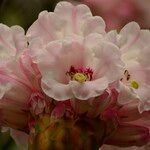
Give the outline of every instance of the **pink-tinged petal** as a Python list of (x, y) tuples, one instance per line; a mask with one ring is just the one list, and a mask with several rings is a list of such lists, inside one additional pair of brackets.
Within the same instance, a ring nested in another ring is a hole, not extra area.
[(56, 100), (60, 101), (65, 100), (69, 100), (67, 99), (73, 98), (73, 95), (70, 88), (69, 84), (65, 85), (67, 84), (62, 84), (57, 82), (57, 81), (50, 79), (52, 80), (50, 80), (46, 82), (43, 81), (41, 87), (42, 85), (43, 90), (45, 93), (47, 95), (55, 99)]
[[(98, 49), (98, 46), (101, 42), (101, 45), (103, 45), (101, 41), (103, 40), (103, 39), (102, 35), (95, 33), (93, 33), (85, 37), (84, 41), (84, 45), (87, 50), (86, 50), (84, 55), (85, 59), (84, 62), (85, 60), (85, 65), (91, 68), (93, 69), (91, 70), (97, 70), (97, 66), (100, 65), (98, 60), (100, 59), (94, 56), (96, 56), (95, 52), (96, 53), (95, 51), (98, 50), (94, 47), (97, 46)], [(101, 50), (100, 47), (99, 50)]]
[[(146, 42), (145, 47), (141, 49), (141, 52), (138, 58), (138, 60), (141, 64), (142, 66), (146, 67), (150, 67), (149, 63), (150, 65), (150, 58), (149, 60), (150, 52), (150, 46), (148, 46), (148, 43), (147, 43)], [(149, 37), (149, 39), (150, 39), (150, 38)], [(147, 46), (146, 45), (147, 44)]]
[(119, 35), (121, 36), (120, 43), (121, 51), (123, 52), (128, 51), (131, 47), (135, 45), (135, 44), (138, 40), (140, 36), (140, 28), (138, 24), (134, 22), (131, 22), (124, 26), (125, 27), (121, 30)]
[(139, 112), (141, 113), (145, 111), (149, 111), (150, 109), (150, 98), (149, 100), (141, 101), (140, 102), (140, 103), (138, 107)]
[(21, 70), (24, 75), (26, 80), (28, 80), (30, 84), (30, 86), (36, 88), (36, 90), (40, 90), (41, 89), (40, 84), (41, 75), (38, 68), (36, 64), (33, 63), (31, 58), (30, 57), (27, 53), (25, 53), (21, 56), (20, 61), (20, 72)]
[(150, 30), (149, 30), (143, 29), (145, 30), (141, 30), (140, 37), (140, 41), (139, 45), (142, 47), (147, 47), (148, 46), (149, 48), (149, 45), (145, 45), (145, 43), (149, 44), (149, 40), (148, 40), (150, 37)]
[(132, 125), (128, 124), (123, 124), (118, 127), (118, 129), (115, 134), (106, 141), (106, 144), (118, 146), (122, 147), (137, 146), (142, 146), (146, 144), (150, 141), (150, 136), (149, 129), (141, 126)]
[[(20, 84), (16, 82), (16, 83), (10, 80), (11, 81), (8, 81), (10, 85), (10, 88), (9, 89), (4, 91), (3, 97), (1, 98), (0, 103), (2, 105), (8, 106), (8, 109), (10, 105), (10, 108), (13, 107), (14, 109), (18, 107), (18, 108), (22, 107), (22, 109), (26, 110), (27, 108), (26, 104), (28, 100), (30, 97), (31, 92), (30, 89), (29, 89), (24, 85)], [(13, 106), (11, 106), (12, 104)]]
[(39, 55), (39, 56), (43, 53), (44, 49), (43, 51), (44, 47), (44, 44), (40, 38), (36, 38), (32, 40), (29, 45), (29, 49), (28, 53), (32, 59), (34, 63), (37, 63), (38, 61), (39, 60), (37, 56)]
[(105, 28), (106, 26), (104, 20), (99, 16), (93, 16), (95, 17), (91, 17), (86, 20), (84, 24), (84, 35), (88, 35), (92, 33), (99, 33), (103, 35), (104, 33), (105, 35)]
[(31, 41), (36, 38), (41, 38), (41, 39), (44, 45), (45, 44), (49, 43), (49, 42), (57, 39), (62, 38), (63, 34), (63, 26), (65, 25), (63, 21), (54, 13), (49, 12), (45, 11), (44, 11), (40, 13), (38, 18), (31, 26), (28, 30), (27, 32), (27, 36), (29, 40), (30, 41)]
[[(0, 68), (0, 72), (1, 82), (5, 82), (10, 84), (11, 85), (15, 83), (16, 85), (19, 84), (21, 86), (25, 87), (25, 91), (26, 89), (35, 91), (36, 90), (40, 90), (40, 83), (39, 83), (41, 76), (39, 71), (36, 65), (36, 64), (33, 63), (30, 57), (26, 52), (23, 52), (18, 58), (14, 57), (16, 59), (14, 60), (10, 60), (10, 62), (8, 62)], [(4, 85), (3, 83), (0, 85)], [(15, 86), (14, 84), (13, 86)]]
[(14, 37), (12, 37), (14, 42), (14, 46), (15, 46), (18, 53), (21, 51), (26, 49), (27, 47), (27, 40), (25, 36), (25, 32), (24, 29), (18, 26), (12, 26), (11, 28), (13, 36)]
[(80, 5), (75, 6), (68, 2), (61, 2), (56, 5), (56, 7), (53, 13), (45, 11), (44, 11), (40, 13), (38, 18), (31, 26), (27, 32), (27, 36), (30, 42), (36, 38), (40, 38), (43, 44), (47, 44), (52, 41), (65, 38), (68, 36), (75, 34), (85, 36), (92, 33), (97, 33), (104, 34), (105, 32), (105, 24), (102, 18), (97, 16), (93, 17), (91, 12), (89, 8), (85, 5), (82, 4)]
[(127, 86), (120, 82), (119, 83), (119, 87), (118, 91), (119, 89), (118, 103), (122, 105), (126, 104), (130, 102), (139, 98), (139, 97), (131, 87)]
[(70, 3), (66, 2), (62, 2), (58, 3), (54, 11), (62, 20), (66, 23), (64, 28), (65, 32), (65, 34), (67, 34), (68, 35), (73, 33), (81, 35), (83, 34), (82, 32), (83, 28), (82, 30), (84, 23), (84, 21), (88, 18), (92, 16), (90, 9), (85, 5), (80, 5), (74, 6)]
[(117, 41), (119, 41), (119, 37), (117, 31), (115, 30), (113, 30), (109, 32), (105, 35), (105, 39), (110, 42), (118, 46), (119, 46), (119, 42)]
[(85, 60), (86, 65), (90, 67), (94, 70), (93, 78), (96, 79), (103, 76), (105, 73), (105, 77), (112, 82), (119, 79), (122, 72), (124, 68), (124, 65), (122, 61), (121, 60), (119, 51), (118, 47), (111, 43), (104, 40), (99, 34), (95, 34), (93, 33), (85, 38), (85, 46), (87, 49), (85, 55), (86, 59)]
[[(10, 78), (7, 78), (7, 76), (4, 78), (3, 79), (3, 80), (10, 84), (10, 88), (7, 90), (5, 90), (5, 92), (2, 98), (1, 102), (3, 102), (3, 100), (10, 101), (10, 103), (13, 102), (17, 103), (21, 103), (25, 105), (29, 98), (31, 93), (32, 92), (30, 88), (24, 84), (16, 81)], [(0, 76), (1, 77), (2, 79), (2, 76)]]
[(5, 62), (7, 62), (13, 59), (13, 57), (14, 57), (21, 53), (27, 46), (27, 42), (24, 34), (24, 30), (20, 27), (18, 26), (14, 26), (10, 28), (5, 25), (1, 24), (0, 25), (0, 59), (1, 65)]
[[(123, 68), (124, 70), (124, 65), (120, 58), (120, 54), (118, 48), (114, 44), (104, 41), (99, 41), (99, 43), (93, 47), (92, 46), (91, 56), (92, 58), (93, 54), (97, 62), (97, 65), (94, 72), (94, 78), (99, 78), (105, 76), (108, 80), (110, 83), (119, 79), (121, 74), (122, 74)], [(89, 61), (90, 64), (90, 59), (87, 60)]]
[[(150, 31), (145, 29), (144, 30), (140, 30), (140, 35), (138, 41), (137, 43), (136, 41), (136, 46), (137, 44), (139, 48), (146, 48), (149, 47), (149, 40), (148, 40), (150, 37)], [(141, 49), (141, 52), (145, 52), (143, 50), (143, 49)], [(141, 54), (142, 54), (143, 53), (141, 53)]]
[[(40, 70), (42, 74), (42, 75), (47, 74), (48, 71), (53, 72), (57, 71), (57, 78), (58, 76), (58, 71), (59, 73), (62, 72), (64, 76), (65, 74), (69, 69), (71, 65), (81, 65), (83, 64), (82, 60), (84, 49), (84, 48), (80, 43), (82, 42), (82, 38), (80, 36), (79, 39), (72, 37), (74, 38), (68, 38), (67, 40), (61, 41), (57, 40), (50, 43), (46, 46), (42, 53), (38, 54), (35, 53), (35, 58), (37, 54), (37, 60), (36, 62), (38, 63)], [(73, 56), (77, 55), (76, 56), (76, 57)]]
[(10, 130), (10, 134), (12, 138), (13, 138), (17, 145), (21, 150), (28, 150), (28, 134), (25, 133), (17, 130), (11, 129)]
[(102, 94), (107, 87), (109, 82), (107, 79), (108, 78), (103, 77), (93, 81), (87, 81), (84, 83), (80, 83), (76, 81), (70, 81), (69, 84), (75, 97), (81, 100), (86, 100), (90, 98), (93, 98)]
[(97, 33), (92, 33), (88, 35), (85, 37), (84, 43), (85, 41), (85, 46), (90, 49), (92, 50), (94, 46), (100, 43), (100, 41), (104, 40), (102, 35)]

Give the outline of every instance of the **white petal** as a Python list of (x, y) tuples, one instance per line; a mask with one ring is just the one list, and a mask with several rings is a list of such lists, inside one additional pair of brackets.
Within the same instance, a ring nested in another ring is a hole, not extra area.
[(7, 61), (14, 59), (16, 55), (20, 54), (25, 48), (26, 50), (27, 44), (27, 42), (24, 34), (24, 30), (20, 27), (18, 26), (14, 26), (10, 28), (5, 25), (1, 24), (0, 25), (0, 61), (1, 63), (5, 62), (9, 62)]
[(121, 36), (120, 47), (121, 47), (121, 51), (123, 52), (128, 51), (131, 47), (135, 45), (135, 44), (138, 40), (140, 36), (140, 29), (139, 25), (135, 22), (130, 22), (132, 23), (129, 23), (121, 30), (119, 35)]
[(27, 40), (25, 36), (25, 32), (24, 29), (19, 26), (13, 26), (11, 27), (13, 35), (13, 39), (15, 44), (16, 49), (18, 52), (27, 48)]
[[(99, 43), (93, 47), (92, 48), (94, 54), (94, 58), (95, 58), (97, 62), (97, 66), (93, 69), (95, 69), (94, 72), (96, 78), (99, 78), (103, 76), (106, 76), (110, 82), (112, 82), (119, 79), (121, 74), (123, 70), (124, 65), (120, 58), (120, 54), (118, 49), (114, 44), (107, 42), (103, 41), (99, 41)], [(89, 65), (91, 60), (92, 59), (89, 59)], [(91, 55), (93, 55), (92, 53)]]
[(71, 87), (73, 93), (76, 98), (82, 100), (88, 100), (90, 98), (98, 96), (102, 94), (107, 87), (109, 82), (108, 81), (105, 77), (92, 81), (88, 81), (83, 83), (80, 83), (76, 81), (70, 81), (69, 84)]
[(73, 98), (73, 93), (72, 95), (71, 89), (68, 83), (67, 85), (66, 85), (58, 82), (52, 79), (49, 79), (49, 81), (45, 81), (45, 79), (42, 79), (42, 85), (41, 85), (43, 90), (45, 93), (46, 94), (50, 97), (56, 100), (60, 101), (67, 100), (71, 98)]
[(109, 32), (105, 35), (105, 39), (110, 42), (118, 46), (119, 46), (118, 39), (118, 34), (116, 30), (113, 30)]
[(104, 20), (99, 16), (94, 16), (96, 17), (91, 17), (85, 21), (84, 26), (84, 30), (83, 28), (84, 32), (84, 35), (87, 35), (92, 33), (96, 33), (105, 34), (105, 28), (106, 26)]
[(120, 82), (119, 85), (119, 93), (118, 100), (119, 104), (123, 105), (128, 103), (134, 100), (139, 98), (137, 94), (133, 91), (134, 90)]
[(79, 34), (81, 35), (82, 33), (83, 28), (82, 30), (82, 28), (84, 21), (88, 18), (92, 16), (90, 9), (85, 5), (81, 4), (81, 5), (74, 6), (70, 3), (66, 2), (62, 2), (58, 3), (54, 11), (59, 17), (63, 19), (66, 23), (65, 28), (64, 26), (65, 34), (67, 34), (68, 35), (74, 33)]
[(50, 11), (50, 13), (46, 11), (44, 11), (40, 13), (38, 18), (31, 26), (28, 30), (27, 32), (27, 36), (29, 40), (30, 41), (35, 38), (41, 38), (41, 39), (44, 45), (45, 44), (46, 44), (53, 40), (55, 40), (61, 38), (62, 38), (62, 33), (63, 35), (62, 29), (64, 25), (64, 22), (60, 19), (59, 18), (55, 13), (51, 13)]

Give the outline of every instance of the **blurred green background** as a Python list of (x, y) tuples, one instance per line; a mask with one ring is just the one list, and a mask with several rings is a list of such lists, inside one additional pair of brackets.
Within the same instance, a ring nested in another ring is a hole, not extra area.
[(13, 139), (9, 136), (9, 132), (5, 132), (7, 133), (0, 133), (0, 150), (19, 150), (19, 149), (16, 145)]
[(0, 0), (0, 22), (9, 26), (15, 25), (19, 25), (23, 27), (26, 30), (37, 18), (39, 13), (43, 10), (47, 10), (51, 11), (53, 10), (55, 6), (58, 1), (56, 0)]

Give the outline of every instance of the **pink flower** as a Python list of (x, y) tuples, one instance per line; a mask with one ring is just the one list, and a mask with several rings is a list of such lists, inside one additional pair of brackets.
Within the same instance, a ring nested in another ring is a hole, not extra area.
[[(73, 6), (69, 3), (65, 2), (60, 2), (56, 7), (54, 13), (42, 12), (39, 16), (38, 20), (31, 26), (27, 33), (30, 41), (30, 54), (34, 61), (38, 66), (42, 75), (42, 87), (45, 93), (56, 100), (67, 100), (71, 98), (75, 98), (85, 100), (101, 95), (108, 86), (108, 84), (117, 80), (119, 76), (122, 69), (123, 64), (120, 60), (120, 55), (118, 50), (116, 46), (104, 40), (101, 33), (105, 33), (104, 28), (104, 23), (100, 17), (92, 17), (90, 10), (84, 5)], [(42, 25), (43, 22), (47, 22), (47, 24)], [(54, 24), (61, 25), (58, 27)], [(58, 16), (56, 21), (56, 17), (53, 16)], [(53, 32), (47, 32), (48, 30)], [(49, 26), (52, 21), (53, 23)]]
[(50, 12), (44, 11), (40, 13), (38, 18), (29, 29), (27, 33), (27, 34), (29, 41), (35, 42), (39, 40), (43, 43), (42, 45), (48, 44), (50, 42), (56, 40), (63, 39), (67, 36), (77, 34), (82, 36), (86, 36), (94, 32), (94, 33), (98, 33), (105, 34), (105, 23), (101, 17), (99, 16), (92, 16), (92, 14), (90, 10), (87, 6), (82, 4), (77, 6), (73, 6), (71, 3), (65, 2), (61, 2), (56, 5), (54, 12)]
[(118, 35), (116, 31), (111, 31), (106, 35), (106, 39), (114, 43), (119, 47), (122, 59), (125, 64), (125, 70), (122, 77), (120, 85), (120, 91), (121, 89), (119, 101), (121, 103), (129, 103), (127, 102), (135, 99), (139, 99), (139, 111), (142, 112), (145, 110), (147, 111), (150, 110), (150, 98), (149, 94), (150, 82), (149, 74), (150, 72), (150, 68), (149, 63), (150, 65), (149, 56), (150, 49), (149, 42), (150, 34), (149, 30), (140, 30), (140, 27), (134, 22), (128, 24), (121, 30), (119, 34)]
[[(0, 26), (0, 46), (1, 52), (0, 50), (1, 55), (0, 64), (0, 78), (1, 86), (0, 93), (1, 97), (0, 104), (0, 115), (1, 113), (0, 121), (0, 125), (4, 126), (8, 126), (12, 128), (22, 130), (26, 132), (29, 132), (28, 125), (29, 116), (31, 116), (29, 109), (30, 110), (31, 109), (36, 112), (34, 114), (40, 113), (44, 111), (45, 105), (45, 101), (43, 106), (42, 102), (46, 100), (43, 99), (44, 95), (40, 87), (40, 80), (41, 76), (39, 71), (38, 71), (37, 67), (32, 61), (30, 57), (26, 54), (27, 48), (27, 41), (24, 34), (24, 30), (20, 27), (18, 26), (14, 26), (10, 28), (2, 24)], [(36, 102), (37, 104), (36, 103), (35, 105), (36, 98), (38, 102)]]

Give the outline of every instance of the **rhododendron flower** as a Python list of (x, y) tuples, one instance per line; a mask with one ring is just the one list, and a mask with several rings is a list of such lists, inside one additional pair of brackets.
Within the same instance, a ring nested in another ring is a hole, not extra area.
[(0, 125), (5, 129), (10, 129), (11, 136), (16, 139), (16, 143), (22, 145), (24, 150), (27, 146), (29, 150), (47, 150), (52, 149), (56, 150), (69, 149), (87, 150), (103, 148), (109, 145), (124, 147), (143, 146), (150, 142), (150, 123), (149, 96), (148, 92), (149, 86), (149, 80), (148, 73), (150, 73), (149, 58), (148, 60), (150, 32), (146, 30), (140, 30), (139, 26), (134, 22), (127, 25), (118, 33), (115, 31), (105, 32), (105, 23), (101, 17), (93, 16), (87, 6), (83, 5), (79, 5), (75, 6), (67, 2), (59, 2), (53, 13), (45, 11), (41, 12), (38, 18), (31, 26), (27, 32), (27, 36), (25, 36), (22, 27), (16, 26), (10, 28), (4, 25), (0, 25), (0, 80), (1, 84), (0, 89)]
[[(45, 93), (49, 96), (57, 100), (66, 100), (72, 98), (77, 98), (83, 100), (95, 97), (101, 94), (107, 88), (108, 84), (117, 80), (123, 67), (120, 57), (119, 51), (115, 45), (108, 43), (102, 38), (101, 34), (97, 35), (102, 30), (105, 34), (104, 28), (104, 24), (102, 19), (98, 17), (92, 17), (89, 9), (84, 5), (74, 6), (66, 2), (64, 2), (57, 5), (53, 13), (43, 12), (40, 15), (38, 20), (32, 25), (27, 33), (30, 40), (30, 54), (33, 59), (38, 65), (42, 74), (42, 87)], [(52, 21), (51, 28), (52, 32), (45, 32), (49, 29), (49, 25)], [(59, 21), (60, 26), (56, 30), (54, 24), (58, 24)], [(91, 27), (96, 29), (90, 34)], [(43, 26), (41, 21), (48, 23)], [(57, 20), (52, 17), (57, 15)], [(40, 35), (39, 31), (44, 31)], [(82, 35), (80, 36), (76, 36), (72, 34)], [(62, 20), (58, 20), (60, 16)], [(56, 35), (57, 31), (60, 34)], [(50, 37), (56, 37), (53, 39)], [(64, 20), (62, 17), (63, 14)], [(96, 33), (96, 31), (100, 31)]]
[(149, 58), (150, 48), (149, 44), (150, 32), (149, 30), (140, 30), (140, 27), (134, 22), (128, 24), (121, 30), (119, 34), (118, 35), (116, 31), (110, 31), (106, 36), (106, 38), (110, 41), (114, 43), (119, 47), (122, 59), (125, 64), (125, 68), (126, 68), (121, 79), (121, 87), (120, 85), (122, 91), (120, 95), (120, 102), (123, 103), (127, 103), (128, 101), (129, 100), (140, 99), (139, 111), (141, 112), (145, 110), (150, 110), (150, 98), (149, 93), (150, 83), (149, 72), (150, 74), (150, 69), (149, 62), (150, 64)]
[[(118, 79), (119, 76), (122, 69), (120, 58), (119, 51), (116, 46), (101, 40), (101, 36), (95, 35), (94, 34), (84, 38), (80, 37), (71, 37), (68, 39), (60, 41), (51, 42), (47, 45), (41, 49), (36, 47), (36, 51), (38, 49), (46, 52), (42, 53), (41, 51), (41, 56), (37, 55), (36, 61), (38, 65), (42, 75), (42, 87), (45, 93), (49, 96), (57, 100), (66, 100), (71, 98), (75, 98), (79, 99), (84, 100), (95, 97), (101, 95), (103, 91), (107, 88), (108, 84)], [(32, 50), (32, 42), (31, 44), (31, 52)], [(78, 38), (78, 40), (74, 39)], [(91, 40), (93, 43), (91, 44)]]
[[(32, 61), (30, 57), (26, 54), (27, 50), (27, 41), (22, 28), (18, 26), (14, 26), (10, 28), (6, 26), (1, 24), (0, 27), (0, 46), (1, 54), (0, 73), (1, 91), (0, 89), (1, 94), (0, 107), (1, 117), (0, 121), (1, 125), (6, 126), (8, 126), (15, 129), (19, 129), (28, 132), (28, 122), (30, 114), (29, 115), (29, 110), (31, 110), (35, 112), (35, 114), (42, 112), (45, 106), (44, 97), (40, 86), (40, 82), (41, 75), (36, 66)], [(36, 99), (38, 99), (37, 103)]]

